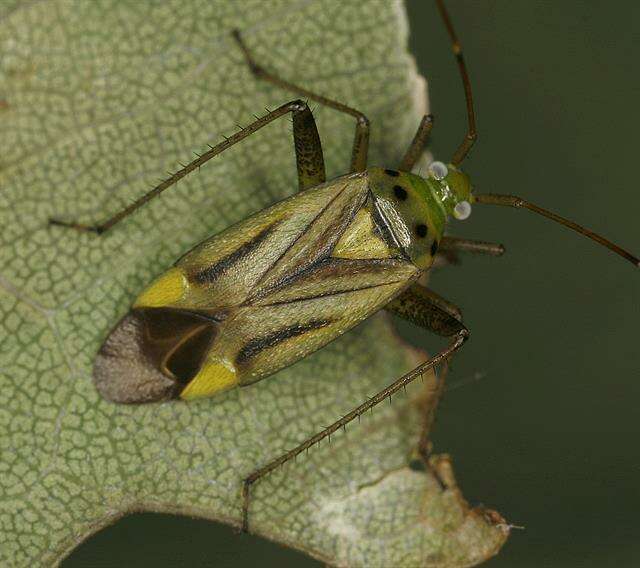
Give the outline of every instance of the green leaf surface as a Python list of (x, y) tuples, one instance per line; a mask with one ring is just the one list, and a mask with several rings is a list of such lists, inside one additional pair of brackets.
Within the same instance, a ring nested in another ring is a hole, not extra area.
[[(408, 31), (402, 5), (396, 2), (257, 0), (125, 1), (16, 0), (0, 4), (0, 228), (0, 565), (55, 564), (87, 536), (129, 512), (145, 510), (184, 513), (238, 525), (240, 518), (240, 481), (252, 471), (350, 410), (415, 364), (416, 356), (396, 338), (384, 316), (376, 316), (342, 339), (264, 382), (208, 400), (136, 406), (113, 405), (99, 398), (91, 378), (92, 360), (101, 342), (143, 286), (195, 243), (295, 190), (296, 178), (289, 122), (281, 120), (206, 165), (102, 238), (46, 225), (50, 215), (87, 222), (100, 221), (132, 201), (162, 177), (257, 114), (295, 97), (253, 79), (229, 33), (239, 27), (260, 61), (282, 75), (365, 111), (372, 120), (371, 163), (396, 165), (425, 109), (425, 88), (406, 49)], [(432, 377), (425, 380), (324, 444), (255, 485), (251, 514), (252, 531), (338, 566), (458, 566), (475, 564), (497, 552), (509, 532), (496, 513), (468, 507), (457, 490), (446, 458), (433, 459), (450, 488), (443, 491), (431, 474), (408, 469)], [(349, 162), (354, 119), (323, 108), (316, 109), (330, 177), (345, 172)]]

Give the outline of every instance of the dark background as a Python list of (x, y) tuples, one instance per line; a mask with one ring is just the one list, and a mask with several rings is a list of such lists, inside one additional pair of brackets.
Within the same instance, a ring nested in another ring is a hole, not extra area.
[[(450, 375), (451, 385), (482, 373), (485, 378), (450, 391), (441, 407), (435, 433), (436, 450), (453, 454), (460, 484), (471, 504), (483, 503), (502, 512), (509, 521), (527, 528), (513, 533), (502, 553), (487, 566), (637, 567), (640, 555), (640, 534), (636, 514), (640, 506), (640, 456), (637, 408), (640, 398), (637, 322), (640, 318), (640, 272), (608, 252), (554, 224), (524, 212), (478, 205), (469, 221), (452, 226), (455, 234), (503, 242), (509, 251), (502, 259), (465, 258), (462, 266), (440, 271), (432, 277), (432, 287), (461, 307), (473, 335)], [(448, 5), (464, 45), (475, 93), (480, 139), (464, 166), (480, 192), (516, 193), (567, 216), (640, 253), (640, 200), (636, 170), (638, 141), (640, 80), (638, 73), (640, 6), (634, 1), (605, 2), (449, 1)], [(82, 566), (320, 566), (302, 555), (210, 522), (147, 513), (130, 517), (92, 537), (63, 563), (66, 568)], [(447, 161), (465, 130), (463, 94), (444, 30), (431, 2), (410, 1), (411, 46), (423, 74), (430, 80), (431, 106), (437, 120), (431, 146), (438, 157)], [(405, 325), (402, 332), (432, 350), (441, 344)]]

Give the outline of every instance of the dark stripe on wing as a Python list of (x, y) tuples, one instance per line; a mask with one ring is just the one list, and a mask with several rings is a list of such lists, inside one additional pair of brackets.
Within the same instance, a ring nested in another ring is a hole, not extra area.
[[(298, 272), (290, 275), (268, 288), (262, 290), (250, 297), (244, 302), (244, 306), (253, 305), (268, 306), (364, 290), (408, 280), (409, 276), (402, 269), (407, 266), (403, 259), (396, 258), (374, 259), (355, 259), (327, 258)], [(325, 283), (330, 284), (328, 288), (320, 293), (319, 288), (323, 288)]]
[(220, 276), (253, 251), (270, 236), (273, 231), (279, 222), (275, 222), (261, 231), (250, 240), (246, 242), (233, 252), (219, 260), (218, 262), (199, 271), (194, 276), (194, 280), (201, 284), (211, 284)]
[(363, 190), (353, 196), (354, 188), (344, 183), (339, 192), (330, 199), (307, 225), (281, 254), (271, 267), (256, 284), (255, 293), (260, 294), (263, 287), (271, 288), (275, 281), (280, 280), (288, 274), (296, 274), (302, 271), (329, 256), (339, 239), (353, 219), (356, 213), (362, 206), (367, 196), (367, 192)]
[(359, 292), (396, 284), (407, 281), (406, 277), (405, 279), (400, 279), (396, 281), (391, 281), (381, 284), (377, 284), (336, 291), (332, 291), (311, 295), (307, 295), (300, 297), (260, 304), (263, 307), (276, 306), (288, 304), (292, 304), (298, 302), (305, 302), (311, 300), (316, 300), (326, 298), (331, 296), (335, 297), (337, 296), (351, 294), (355, 292)]
[(324, 327), (332, 323), (332, 320), (313, 320), (303, 324), (298, 324), (284, 328), (273, 333), (249, 341), (238, 353), (236, 357), (236, 363), (239, 365), (246, 363), (253, 357), (265, 350), (273, 347), (286, 340), (303, 334), (310, 331)]

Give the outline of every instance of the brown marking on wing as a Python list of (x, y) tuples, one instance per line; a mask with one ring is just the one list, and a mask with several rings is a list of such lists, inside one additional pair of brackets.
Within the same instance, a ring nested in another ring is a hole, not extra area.
[(95, 358), (93, 374), (96, 387), (104, 398), (118, 403), (138, 403), (165, 400), (177, 397), (181, 388), (180, 383), (188, 379), (187, 375), (199, 367), (220, 328), (218, 322), (198, 314), (163, 308), (133, 309), (113, 328)]

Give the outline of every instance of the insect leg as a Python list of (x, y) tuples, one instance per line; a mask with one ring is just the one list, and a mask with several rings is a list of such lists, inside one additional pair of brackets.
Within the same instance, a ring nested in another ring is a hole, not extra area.
[(441, 336), (450, 337), (467, 330), (461, 322), (462, 314), (458, 308), (434, 292), (419, 284), (414, 284), (387, 305), (385, 309), (419, 326), (427, 329)]
[(433, 115), (429, 114), (424, 116), (411, 143), (398, 167), (400, 171), (410, 172), (421, 155), (425, 146), (427, 140), (433, 127), (434, 119)]
[(445, 236), (440, 240), (438, 252), (466, 252), (494, 256), (502, 256), (505, 251), (505, 247), (501, 244), (483, 241), (466, 239), (449, 236)]
[[(462, 315), (460, 309), (429, 289), (415, 283), (385, 308), (391, 312), (419, 326), (445, 337), (457, 337), (461, 334), (468, 334), (466, 327), (461, 323)], [(439, 401), (444, 390), (445, 379), (448, 369), (449, 358), (447, 358), (438, 378), (435, 390), (428, 399), (428, 406), (424, 415), (422, 428), (417, 450), (423, 466), (429, 468), (430, 445), (429, 436)], [(432, 471), (443, 487), (445, 486), (436, 471)]]
[(244, 480), (242, 490), (242, 530), (248, 532), (248, 520), (251, 488), (254, 483), (277, 468), (345, 426), (419, 377), (425, 372), (443, 361), (447, 360), (461, 347), (468, 337), (469, 333), (467, 329), (462, 326), (459, 332), (453, 337), (449, 346), (433, 357), (422, 363), (412, 370), (404, 375), (335, 422), (318, 433), (301, 443), (296, 447), (278, 457), (259, 469), (255, 471)]
[[(281, 106), (253, 122), (215, 146), (182, 168), (131, 204), (100, 224), (91, 225), (65, 221), (57, 219), (49, 219), (49, 224), (72, 228), (80, 231), (101, 234), (105, 232), (191, 172), (197, 169), (209, 160), (275, 120), (291, 112), (294, 120), (294, 137), (298, 167), (298, 172), (301, 185), (308, 182), (314, 175), (319, 179), (324, 177), (324, 167), (322, 159), (322, 152), (314, 120), (310, 110), (304, 101), (295, 100)], [(298, 151), (300, 145), (297, 141), (297, 137), (301, 137), (306, 141), (317, 140), (316, 154), (312, 156), (307, 156), (307, 149)]]
[(326, 181), (326, 175), (321, 142), (314, 117), (310, 109), (306, 107), (304, 111), (293, 113), (293, 132), (299, 187), (300, 191), (316, 186)]
[(316, 102), (352, 116), (356, 118), (356, 124), (351, 163), (351, 172), (360, 172), (366, 169), (369, 140), (369, 120), (363, 113), (344, 104), (315, 93), (295, 84), (289, 82), (269, 72), (256, 62), (243, 40), (239, 31), (234, 29), (233, 36), (239, 45), (252, 72), (257, 78), (264, 80), (284, 89), (289, 90)]
[(459, 253), (467, 253), (480, 254), (490, 256), (502, 256), (506, 250), (502, 244), (476, 240), (465, 239), (449, 236), (445, 236), (440, 241), (433, 268), (438, 268), (448, 265), (457, 265), (461, 262)]

